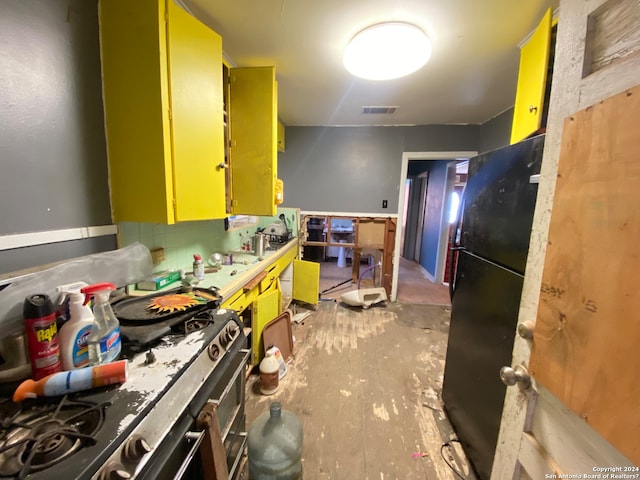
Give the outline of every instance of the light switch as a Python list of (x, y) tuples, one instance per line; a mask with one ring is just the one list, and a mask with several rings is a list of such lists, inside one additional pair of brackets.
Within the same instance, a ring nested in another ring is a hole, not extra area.
[(382, 208), (385, 208), (386, 209), (388, 205), (388, 201), (387, 200), (383, 200), (382, 203)]

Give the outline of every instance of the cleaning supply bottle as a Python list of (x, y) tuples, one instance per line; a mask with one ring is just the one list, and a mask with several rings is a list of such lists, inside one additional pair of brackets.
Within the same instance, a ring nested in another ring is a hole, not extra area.
[(23, 310), (25, 326), (25, 333), (27, 340), (33, 378), (37, 380), (62, 370), (58, 340), (58, 336), (56, 320), (56, 311), (50, 297), (45, 294), (35, 294), (26, 297)]
[(94, 316), (89, 306), (84, 304), (85, 299), (85, 295), (79, 291), (62, 291), (62, 301), (69, 300), (69, 320), (61, 326), (58, 337), (60, 348), (62, 367), (65, 371), (73, 370), (89, 366), (88, 338), (94, 325)]
[(267, 352), (259, 365), (260, 391), (263, 395), (272, 395), (278, 390), (279, 384), (279, 364), (277, 358), (271, 353)]
[(121, 360), (105, 365), (100, 365), (76, 371), (54, 373), (36, 381), (29, 379), (20, 384), (13, 395), (13, 402), (21, 402), (29, 398), (34, 398), (48, 396), (58, 396), (85, 390), (118, 383), (124, 383), (127, 378), (127, 360)]
[(204, 280), (205, 277), (204, 266), (201, 255), (197, 254), (192, 255), (194, 259), (193, 266), (193, 273), (194, 277), (200, 281)]
[(92, 296), (94, 300), (93, 305), (94, 325), (87, 339), (89, 358), (89, 364), (93, 366), (112, 362), (118, 359), (121, 350), (120, 325), (110, 305), (109, 300), (110, 292), (115, 289), (115, 285), (108, 283), (101, 283), (82, 288), (81, 292), (86, 295), (85, 305)]
[(62, 327), (70, 318), (70, 313), (69, 302), (71, 293), (80, 293), (82, 288), (89, 285), (83, 281), (78, 281), (68, 284), (60, 285), (55, 289), (60, 295), (58, 303), (57, 319), (57, 324), (58, 332), (60, 332)]

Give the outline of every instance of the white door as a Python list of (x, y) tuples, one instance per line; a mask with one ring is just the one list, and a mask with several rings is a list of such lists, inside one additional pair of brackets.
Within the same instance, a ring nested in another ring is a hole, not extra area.
[[(549, 230), (553, 213), (560, 147), (565, 119), (575, 113), (633, 87), (640, 81), (640, 36), (636, 33), (640, 18), (640, 3), (636, 0), (560, 0), (557, 42), (547, 132), (538, 196), (519, 316), (519, 330), (526, 337), (531, 331), (541, 333), (534, 327), (539, 313), (541, 291), (547, 296), (549, 285), (543, 285)], [(588, 415), (578, 416), (567, 404), (532, 379), (532, 386), (526, 389), (519, 383), (508, 389), (492, 474), (494, 480), (517, 479), (561, 478), (559, 474), (583, 475), (575, 478), (638, 478), (637, 460), (638, 436), (622, 447), (628, 455), (612, 445), (621, 443), (600, 428), (591, 428)], [(532, 342), (516, 334), (511, 371), (505, 372), (506, 380), (514, 381), (525, 376), (522, 369), (530, 368)], [(595, 356), (608, 356), (615, 352), (616, 346), (605, 349), (595, 349), (590, 353)], [(616, 469), (629, 477), (612, 477), (606, 468)], [(626, 200), (640, 205), (640, 194), (633, 194)], [(572, 362), (569, 355), (565, 361), (559, 360), (560, 367), (568, 367)], [(637, 421), (637, 415), (625, 417), (631, 422)], [(615, 256), (621, 254), (613, 248), (609, 254)], [(616, 328), (616, 319), (611, 319), (611, 328)], [(602, 258), (603, 265), (608, 263), (609, 256)], [(614, 419), (617, 412), (613, 409), (609, 413)], [(600, 473), (602, 477), (585, 477)], [(640, 280), (640, 271), (634, 281)]]

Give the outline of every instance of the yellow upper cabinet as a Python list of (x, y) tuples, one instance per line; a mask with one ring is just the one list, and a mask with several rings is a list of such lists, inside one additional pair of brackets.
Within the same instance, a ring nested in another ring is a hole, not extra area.
[(274, 67), (251, 67), (249, 68), (231, 68), (229, 74), (229, 112), (230, 130), (231, 210), (232, 214), (262, 215), (271, 216), (276, 214), (275, 193), (275, 186), (277, 174), (277, 87)]
[(113, 220), (163, 223), (220, 218), (226, 216), (225, 191), (224, 146), (222, 76), (219, 71), (222, 60), (222, 38), (170, 0), (99, 0), (103, 87)]
[(285, 126), (279, 120), (278, 125), (278, 149), (277, 147), (278, 152), (284, 152), (285, 150)]
[(511, 136), (511, 144), (516, 143), (529, 136), (540, 128), (542, 119), (545, 113), (543, 104), (547, 80), (547, 74), (551, 44), (552, 12), (549, 8), (540, 23), (530, 38), (521, 49), (520, 62)]

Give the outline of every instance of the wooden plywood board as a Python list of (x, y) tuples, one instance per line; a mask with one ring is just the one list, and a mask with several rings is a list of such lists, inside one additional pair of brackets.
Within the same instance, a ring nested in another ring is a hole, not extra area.
[(382, 262), (382, 270), (381, 274), (382, 278), (382, 285), (385, 289), (387, 296), (391, 296), (393, 273), (393, 254), (395, 247), (395, 240), (396, 224), (394, 219), (386, 219), (385, 232), (384, 252)]
[(386, 219), (359, 219), (358, 226), (358, 246), (376, 246), (381, 248), (384, 246), (386, 226), (385, 227)]
[(637, 291), (640, 278), (640, 254), (636, 245), (640, 238), (640, 138), (637, 134), (637, 126), (640, 121), (640, 86), (574, 114), (565, 120), (558, 169), (558, 174), (530, 365), (531, 372), (536, 379), (633, 462), (640, 465), (640, 444), (637, 440), (640, 429), (640, 383), (635, 372), (640, 364), (640, 295)]

